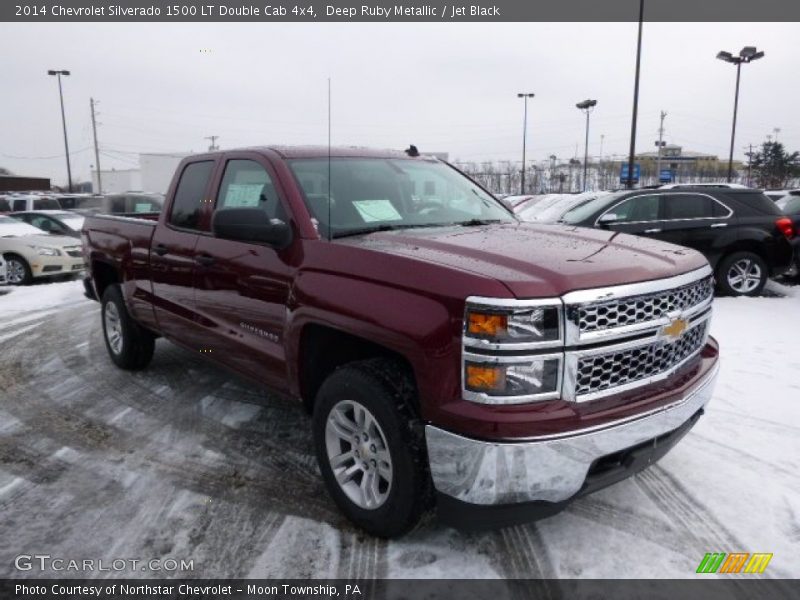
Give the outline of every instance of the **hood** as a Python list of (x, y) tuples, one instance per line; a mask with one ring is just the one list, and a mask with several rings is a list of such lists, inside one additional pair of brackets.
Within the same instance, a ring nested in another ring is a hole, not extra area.
[(72, 237), (57, 235), (43, 234), (41, 235), (35, 234), (19, 236), (1, 239), (3, 239), (22, 244), (31, 245), (61, 249), (61, 248), (73, 246), (81, 246), (80, 241)]
[(571, 226), (527, 223), (509, 223), (473, 227), (457, 226), (409, 229), (374, 233), (343, 239), (337, 243), (352, 245), (491, 277), (505, 284), (514, 295), (520, 298), (554, 296), (577, 290), (666, 278), (698, 269), (708, 263), (701, 254), (688, 248), (622, 233)]

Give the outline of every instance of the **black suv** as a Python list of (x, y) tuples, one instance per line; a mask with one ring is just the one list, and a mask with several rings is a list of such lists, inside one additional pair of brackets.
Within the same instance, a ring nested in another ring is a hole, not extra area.
[(774, 203), (759, 190), (703, 187), (676, 189), (628, 190), (600, 197), (565, 214), (561, 221), (569, 224), (592, 227), (644, 236), (696, 249), (705, 255), (715, 272), (719, 291), (732, 295), (756, 295), (761, 291), (769, 277), (780, 275), (790, 268), (793, 256), (792, 240), (796, 233), (792, 220), (786, 217)]

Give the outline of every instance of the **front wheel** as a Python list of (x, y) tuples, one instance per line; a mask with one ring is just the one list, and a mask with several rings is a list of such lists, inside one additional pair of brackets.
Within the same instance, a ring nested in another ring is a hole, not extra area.
[(421, 423), (413, 416), (414, 394), (413, 380), (401, 364), (385, 359), (372, 359), (356, 362), (339, 368), (325, 380), (317, 395), (313, 416), (313, 433), (318, 463), (329, 492), (340, 509), (351, 521), (371, 534), (382, 537), (393, 537), (401, 535), (414, 527), (430, 503), (431, 489)]
[(31, 268), (25, 259), (15, 254), (5, 254), (4, 258), (6, 262), (6, 278), (9, 284), (16, 285), (27, 285), (31, 283), (33, 278)]
[(754, 296), (760, 294), (768, 279), (768, 268), (764, 260), (757, 254), (750, 252), (735, 252), (721, 260), (718, 270), (717, 279), (720, 291), (727, 295), (738, 296)]
[(120, 287), (116, 285), (110, 285), (104, 292), (102, 302), (102, 319), (104, 338), (108, 352), (112, 360), (118, 367), (128, 370), (139, 370), (145, 368), (151, 360), (154, 352), (155, 336), (133, 320), (128, 313), (125, 305)]

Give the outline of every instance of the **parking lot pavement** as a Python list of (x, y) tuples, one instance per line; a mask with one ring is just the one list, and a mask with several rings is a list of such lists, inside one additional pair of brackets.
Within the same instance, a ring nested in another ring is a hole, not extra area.
[(795, 551), (800, 540), (800, 346), (800, 291), (777, 287), (792, 296), (718, 300), (712, 328), (722, 346), (722, 367), (716, 395), (700, 423), (662, 462), (632, 479), (575, 502), (564, 513), (543, 521), (493, 532), (462, 534), (428, 519), (404, 539), (388, 542), (363, 535), (340, 516), (324, 489), (313, 457), (308, 418), (298, 404), (275, 398), (161, 339), (151, 366), (144, 372), (128, 374), (111, 366), (101, 337), (98, 305), (81, 297), (80, 281), (15, 291), (0, 298), (0, 540), (0, 577), (84, 576), (75, 572), (16, 571), (13, 560), (20, 554), (46, 554), (67, 559), (192, 559), (193, 570), (94, 572), (89, 576), (222, 577), (534, 577), (692, 577), (705, 552), (773, 552), (765, 577), (800, 577)]

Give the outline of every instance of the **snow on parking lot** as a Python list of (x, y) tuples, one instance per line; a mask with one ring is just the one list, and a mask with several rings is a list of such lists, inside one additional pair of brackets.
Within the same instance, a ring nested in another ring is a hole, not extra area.
[(0, 297), (0, 552), (0, 576), (32, 576), (12, 569), (17, 554), (43, 553), (68, 558), (193, 558), (195, 570), (155, 576), (228, 577), (691, 577), (705, 552), (773, 552), (765, 577), (800, 577), (796, 554), (800, 536), (800, 289), (770, 285), (782, 297), (718, 298), (712, 329), (722, 348), (722, 366), (715, 396), (696, 428), (659, 464), (627, 481), (575, 502), (565, 512), (543, 521), (493, 532), (464, 534), (445, 527), (430, 518), (404, 539), (388, 542), (367, 537), (344, 521), (326, 494), (314, 463), (307, 417), (295, 403), (266, 396), (263, 391), (166, 342), (159, 340), (153, 363), (146, 371), (132, 374), (115, 369), (107, 358), (100, 332), (98, 305), (83, 298), (80, 281), (15, 289)]

